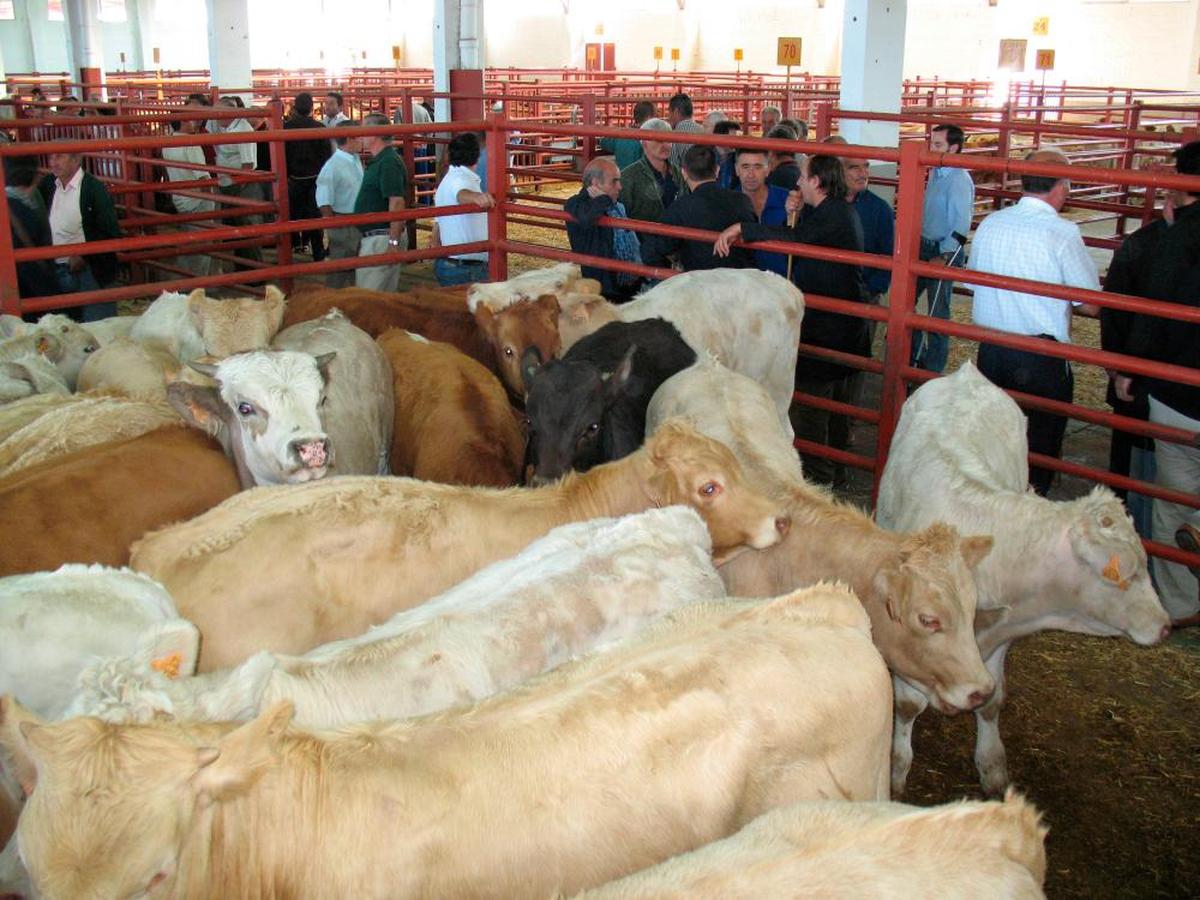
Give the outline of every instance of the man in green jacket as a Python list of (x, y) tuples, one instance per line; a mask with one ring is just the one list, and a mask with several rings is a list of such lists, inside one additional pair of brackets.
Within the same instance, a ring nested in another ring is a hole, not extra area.
[[(50, 175), (45, 176), (39, 186), (48, 211), (53, 245), (72, 245), (119, 238), (121, 234), (112, 200), (103, 184), (95, 177), (81, 169), (82, 157), (80, 153), (52, 153), (49, 157)], [(117, 279), (117, 254), (109, 253), (64, 256), (55, 259), (55, 271), (60, 291), (65, 294), (98, 290), (111, 285)], [(68, 313), (82, 321), (93, 321), (118, 314), (115, 302), (104, 302), (71, 308)]]
[[(666, 210), (677, 196), (688, 190), (678, 167), (670, 162), (671, 143), (653, 139), (648, 135), (641, 143), (644, 156), (621, 171), (622, 186), (619, 200), (624, 206), (630, 219), (660, 222)], [(671, 126), (663, 119), (653, 118), (642, 124), (641, 129), (650, 132), (671, 132)]]
[[(598, 143), (601, 149), (614, 155), (617, 168), (623, 170), (637, 161), (642, 155), (641, 141), (623, 138), (601, 138)], [(646, 100), (637, 102), (633, 109), (633, 122), (632, 127), (639, 128), (649, 119), (655, 116), (654, 102)]]

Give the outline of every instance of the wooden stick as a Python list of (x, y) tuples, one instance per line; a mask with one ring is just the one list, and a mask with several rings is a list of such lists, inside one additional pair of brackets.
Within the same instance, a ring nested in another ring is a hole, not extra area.
[[(788, 228), (794, 229), (797, 216), (797, 211), (788, 212), (787, 221)], [(787, 280), (791, 281), (792, 274), (793, 256), (789, 253), (788, 256), (786, 274)]]

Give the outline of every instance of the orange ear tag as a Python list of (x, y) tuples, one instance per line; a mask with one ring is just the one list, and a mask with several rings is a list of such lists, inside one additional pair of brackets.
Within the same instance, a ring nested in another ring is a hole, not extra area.
[(1123, 591), (1128, 589), (1130, 582), (1122, 578), (1120, 570), (1118, 556), (1115, 554), (1110, 557), (1109, 562), (1102, 571), (1103, 577), (1116, 585)]
[(152, 669), (161, 673), (169, 679), (176, 679), (179, 677), (182, 658), (180, 653), (176, 652), (163, 657), (158, 658), (151, 661), (150, 665)]

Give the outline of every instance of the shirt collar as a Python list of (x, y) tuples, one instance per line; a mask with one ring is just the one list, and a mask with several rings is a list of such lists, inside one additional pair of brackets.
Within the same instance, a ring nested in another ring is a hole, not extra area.
[(1058, 212), (1049, 204), (1040, 198), (1028, 195), (1023, 195), (1019, 200), (1017, 205), (1023, 207), (1028, 210), (1044, 214), (1048, 212), (1052, 215), (1057, 216)]
[(77, 190), (81, 182), (84, 173), (81, 165), (80, 167), (68, 182), (64, 184), (56, 178), (57, 186), (64, 190)]

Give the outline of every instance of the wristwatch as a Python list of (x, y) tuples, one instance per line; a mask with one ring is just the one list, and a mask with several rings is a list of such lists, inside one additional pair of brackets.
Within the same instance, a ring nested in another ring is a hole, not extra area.
[(396, 238), (389, 237), (388, 241), (388, 245), (394, 247), (398, 247), (400, 244), (400, 240)]

